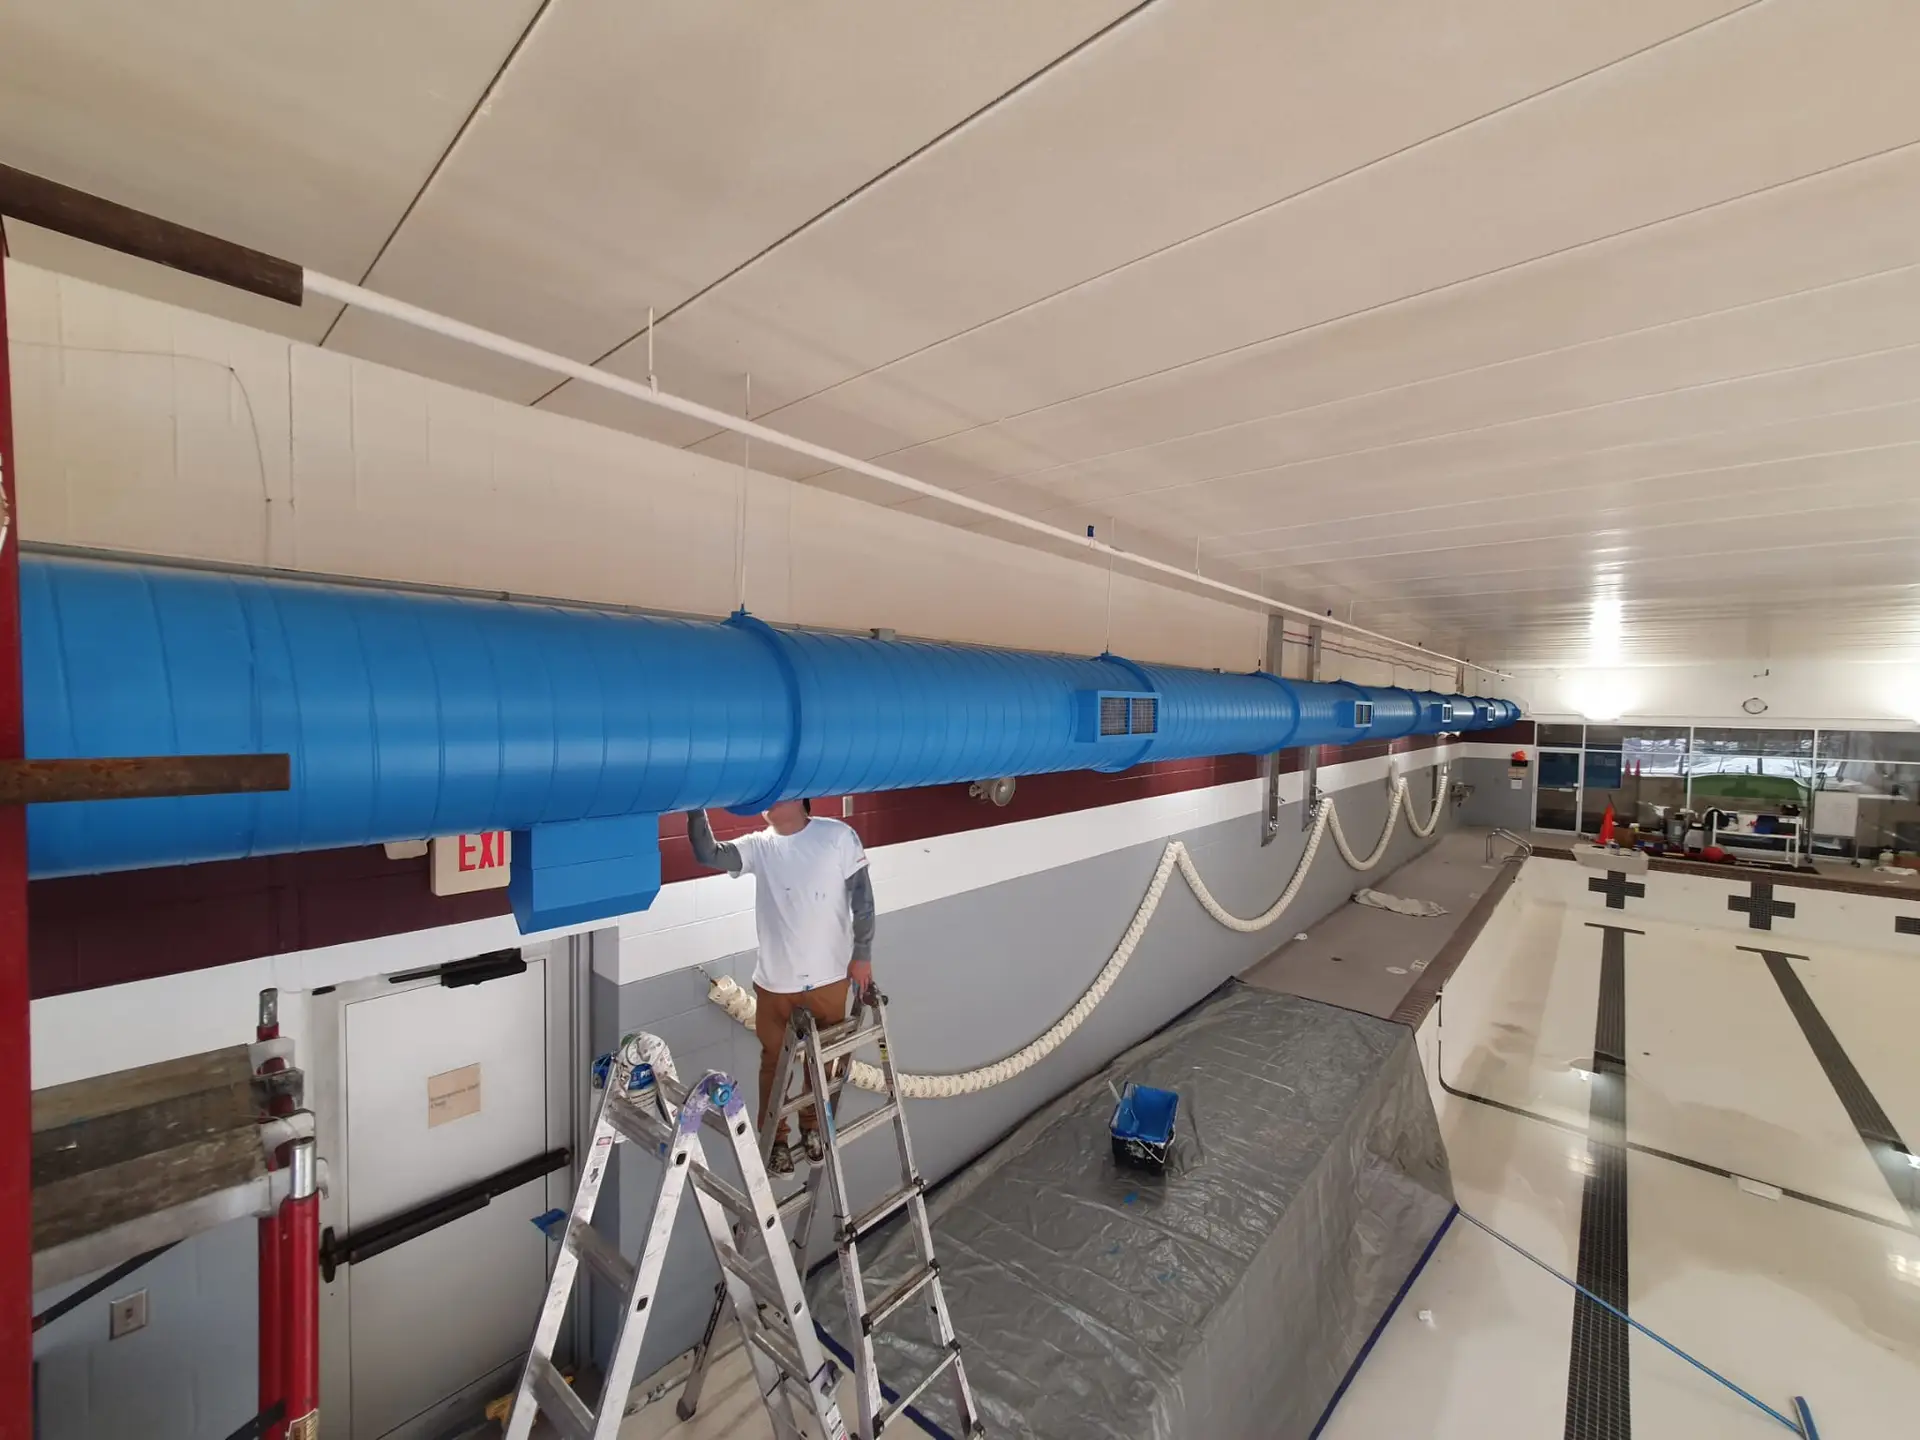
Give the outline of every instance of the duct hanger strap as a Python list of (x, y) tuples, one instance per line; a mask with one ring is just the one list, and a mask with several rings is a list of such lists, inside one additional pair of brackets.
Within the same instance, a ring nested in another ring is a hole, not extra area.
[[(1338, 851), (1349, 867), (1362, 872), (1376, 867), (1386, 855), (1409, 792), (1404, 777), (1395, 776), (1389, 811), (1378, 843), (1364, 859), (1355, 855), (1343, 832), (1332, 797), (1324, 797), (1315, 809), (1313, 827), (1291, 878), (1272, 906), (1250, 919), (1233, 915), (1210, 893), (1182, 840), (1170, 840), (1128, 927), (1118, 945), (1080, 998), (1051, 1026), (1031, 1043), (993, 1063), (963, 1072), (940, 1074), (899, 1074), (899, 1092), (907, 1098), (949, 1098), (976, 1093), (1015, 1078), (1050, 1055), (1090, 1017), (1123, 972), (1148, 928), (1176, 868), (1208, 914), (1221, 924), (1240, 933), (1255, 933), (1272, 925), (1295, 900), (1311, 870), (1325, 835), (1331, 830)], [(756, 998), (727, 975), (711, 980), (708, 999), (745, 1027), (755, 1027)], [(1431, 836), (1441, 819), (1448, 790), (1449, 768), (1442, 766), (1436, 774), (1433, 810), (1423, 823), (1406, 810), (1408, 827), (1421, 837)], [(878, 1067), (855, 1061), (850, 1079), (859, 1088), (884, 1094), (887, 1080)]]

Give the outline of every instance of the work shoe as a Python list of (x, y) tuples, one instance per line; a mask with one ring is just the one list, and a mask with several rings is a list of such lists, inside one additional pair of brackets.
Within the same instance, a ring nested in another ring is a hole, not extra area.
[(818, 1130), (806, 1130), (803, 1136), (806, 1157), (811, 1164), (819, 1164), (824, 1161), (826, 1152), (823, 1138)]
[(770, 1151), (768, 1165), (769, 1173), (776, 1175), (791, 1175), (794, 1171), (794, 1160), (789, 1143), (782, 1139), (776, 1139)]

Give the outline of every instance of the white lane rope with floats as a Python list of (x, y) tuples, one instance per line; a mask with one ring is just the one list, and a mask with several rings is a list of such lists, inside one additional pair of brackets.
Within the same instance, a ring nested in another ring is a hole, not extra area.
[[(1007, 1081), (1033, 1067), (1064, 1043), (1088, 1018), (1117, 981), (1146, 932), (1176, 868), (1206, 913), (1222, 925), (1241, 933), (1255, 933), (1273, 925), (1297, 897), (1328, 831), (1347, 866), (1362, 873), (1377, 866), (1389, 850), (1397, 821), (1404, 811), (1409, 829), (1422, 838), (1431, 837), (1441, 819), (1448, 791), (1448, 769), (1437, 772), (1433, 809), (1423, 824), (1407, 806), (1408, 786), (1404, 776), (1394, 777), (1389, 811), (1378, 842), (1366, 857), (1357, 857), (1345, 835), (1332, 796), (1324, 796), (1317, 805), (1307, 843), (1285, 888), (1269, 908), (1250, 919), (1232, 915), (1209, 891), (1182, 840), (1170, 840), (1127, 929), (1107, 961), (1081, 996), (1052, 1026), (1022, 1048), (989, 1064), (964, 1071), (941, 1074), (899, 1074), (900, 1089), (907, 1098), (947, 1098), (976, 1093)], [(727, 975), (711, 981), (708, 999), (749, 1030), (754, 1026), (756, 1003), (753, 994)], [(876, 1093), (885, 1089), (879, 1068), (855, 1061), (851, 1077), (853, 1085)]]

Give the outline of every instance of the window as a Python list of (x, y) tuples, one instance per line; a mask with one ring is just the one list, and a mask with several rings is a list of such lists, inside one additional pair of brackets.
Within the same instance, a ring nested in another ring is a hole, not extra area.
[(1641, 820), (1650, 825), (1658, 822), (1661, 811), (1686, 804), (1685, 774), (1690, 735), (1688, 728), (1635, 725), (1592, 725), (1585, 728), (1584, 788), (1581, 807), (1581, 830), (1597, 834), (1610, 804), (1620, 824)]
[(1618, 820), (1651, 823), (1660, 809), (1689, 808), (1697, 813), (1710, 807), (1740, 812), (1812, 813), (1815, 851), (1830, 855), (1876, 854), (1889, 849), (1901, 856), (1920, 855), (1920, 731), (1820, 731), (1779, 728), (1540, 723), (1536, 732), (1541, 749), (1535, 795), (1535, 823), (1542, 828), (1596, 832), (1610, 803)]
[(1693, 733), (1693, 749), (1694, 753), (1784, 757), (1788, 756), (1812, 758), (1813, 753), (1813, 731), (1803, 730), (1697, 727)]
[(1823, 731), (1818, 736), (1818, 752), (1821, 761), (1920, 763), (1920, 732)]
[(1900, 856), (1920, 852), (1920, 735), (1906, 732), (1824, 731), (1819, 735), (1812, 828), (1815, 852), (1838, 856), (1875, 856), (1889, 850)]

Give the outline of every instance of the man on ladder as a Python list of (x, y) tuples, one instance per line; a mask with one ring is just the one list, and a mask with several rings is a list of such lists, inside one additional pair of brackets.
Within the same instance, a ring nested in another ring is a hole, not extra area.
[[(755, 913), (758, 950), (754, 980), (757, 1007), (755, 1029), (762, 1051), (759, 1079), (759, 1123), (764, 1128), (774, 1105), (771, 1091), (793, 1013), (804, 1007), (822, 1028), (847, 1018), (850, 986), (864, 994), (872, 989), (871, 948), (876, 917), (866, 856), (857, 832), (840, 820), (813, 816), (809, 800), (783, 800), (764, 811), (767, 828), (730, 842), (717, 842), (704, 809), (688, 812), (688, 833), (696, 863), (707, 868), (756, 877)], [(799, 1116), (805, 1154), (810, 1163), (820, 1164), (826, 1156), (815, 1111), (808, 1107)], [(785, 1118), (780, 1119), (767, 1166), (773, 1174), (790, 1174), (795, 1167)]]

